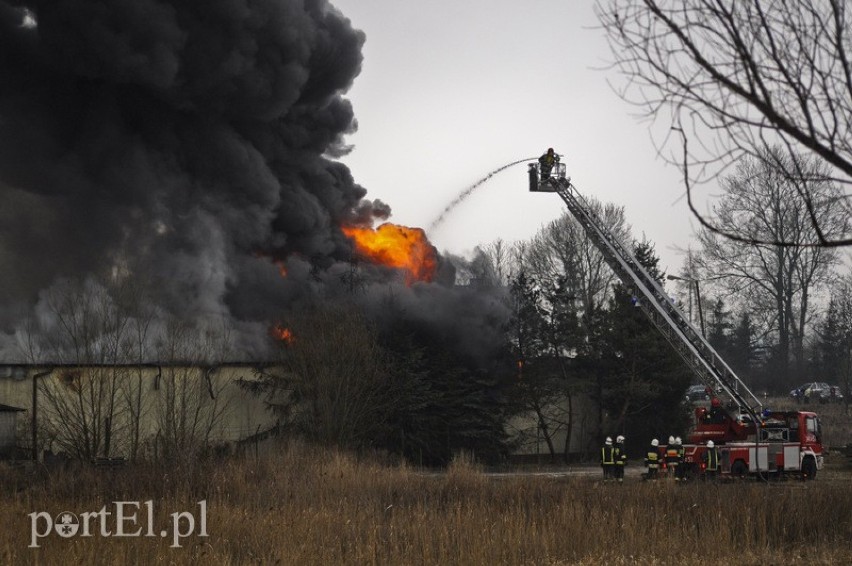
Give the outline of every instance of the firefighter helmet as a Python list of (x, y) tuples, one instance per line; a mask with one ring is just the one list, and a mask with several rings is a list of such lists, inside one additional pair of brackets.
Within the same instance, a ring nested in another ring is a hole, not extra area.
[(676, 437), (675, 440), (675, 444), (679, 445), (682, 444), (682, 439), (680, 437)]
[(611, 437), (607, 437), (605, 441), (606, 446), (607, 445), (611, 445), (612, 444), (612, 440)]
[(625, 439), (625, 437), (621, 435), (619, 435), (618, 437), (617, 435), (616, 442), (619, 443), (623, 443)]
[(707, 443), (707, 448), (713, 448), (714, 446), (714, 442), (712, 440), (708, 440)]
[(674, 444), (675, 442), (675, 440), (673, 436), (670, 436), (668, 439), (668, 444)]
[(655, 447), (659, 445), (659, 443), (658, 439), (654, 438), (651, 442), (651, 445)]
[(711, 402), (711, 406), (715, 408), (718, 407), (720, 407), (720, 402), (718, 398), (716, 397), (714, 397)]

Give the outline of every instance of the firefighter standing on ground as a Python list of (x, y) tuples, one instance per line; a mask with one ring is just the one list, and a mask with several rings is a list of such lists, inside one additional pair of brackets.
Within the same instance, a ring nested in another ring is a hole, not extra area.
[(667, 470), (669, 476), (674, 476), (676, 480), (680, 480), (677, 474), (677, 470), (679, 461), (679, 452), (673, 436), (670, 436), (666, 447), (665, 460)]
[(682, 443), (682, 439), (679, 437), (675, 437), (675, 443), (677, 450), (677, 466), (675, 472), (675, 480), (686, 481), (686, 477), (687, 467), (684, 462), (685, 450)]
[(647, 469), (646, 479), (656, 479), (658, 474), (659, 462), (659, 452), (658, 450), (659, 442), (656, 438), (651, 441), (651, 444), (647, 451), (645, 462)]
[(548, 148), (547, 152), (539, 158), (541, 180), (544, 181), (548, 179), (555, 164), (559, 162), (559, 156), (554, 152), (553, 148)]
[(625, 466), (627, 465), (627, 452), (624, 443), (625, 437), (621, 435), (616, 437), (615, 455), (614, 453), (615, 459), (615, 478), (619, 483), (623, 482)]
[(611, 437), (607, 437), (604, 445), (601, 449), (601, 464), (603, 471), (604, 481), (609, 481), (614, 478), (615, 458), (615, 450), (613, 446)]
[(707, 450), (702, 455), (702, 461), (704, 465), (704, 476), (707, 481), (715, 481), (718, 475), (720, 464), (719, 452), (712, 440), (707, 440)]

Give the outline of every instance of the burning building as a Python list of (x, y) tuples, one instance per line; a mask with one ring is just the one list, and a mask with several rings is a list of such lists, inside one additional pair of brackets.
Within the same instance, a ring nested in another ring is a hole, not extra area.
[[(281, 343), (302, 340), (287, 327), (288, 312), (347, 295), (378, 325), (390, 325), (399, 314), (435, 328), (453, 348), (487, 361), (509, 312), (497, 294), (452, 286), (454, 269), (429, 242), (423, 230), (386, 223), (392, 210), (386, 203), (371, 199), (338, 158), (347, 152), (345, 137), (358, 127), (345, 93), (361, 70), (364, 35), (327, 0), (203, 0), (180, 2), (149, 0), (103, 4), (84, 1), (0, 0), (0, 196), (0, 262), (6, 275), (0, 279), (0, 361), (42, 367), (98, 367), (155, 364), (162, 360), (190, 361), (194, 367), (269, 360)], [(358, 275), (357, 294), (350, 276)]]

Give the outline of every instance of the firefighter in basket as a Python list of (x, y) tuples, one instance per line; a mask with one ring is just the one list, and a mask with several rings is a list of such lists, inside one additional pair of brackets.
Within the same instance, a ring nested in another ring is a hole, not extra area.
[(553, 168), (558, 163), (560, 158), (559, 155), (554, 152), (553, 148), (548, 148), (547, 152), (539, 158), (541, 182), (543, 182), (549, 179)]

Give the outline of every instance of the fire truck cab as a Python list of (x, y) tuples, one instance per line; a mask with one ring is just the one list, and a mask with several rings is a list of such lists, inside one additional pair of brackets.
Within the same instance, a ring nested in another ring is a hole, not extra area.
[(815, 413), (802, 411), (778, 411), (764, 410), (760, 415), (760, 421), (755, 423), (751, 417), (744, 415), (734, 418), (726, 412), (719, 418), (711, 418), (708, 410), (702, 406), (695, 409), (695, 427), (684, 447), (683, 465), (687, 466), (688, 475), (696, 476), (702, 473), (702, 456), (707, 449), (706, 442), (712, 439), (720, 452), (721, 474), (736, 477), (759, 475), (763, 477), (792, 475), (807, 479), (815, 478), (817, 471), (822, 469), (824, 461), (820, 420)]

